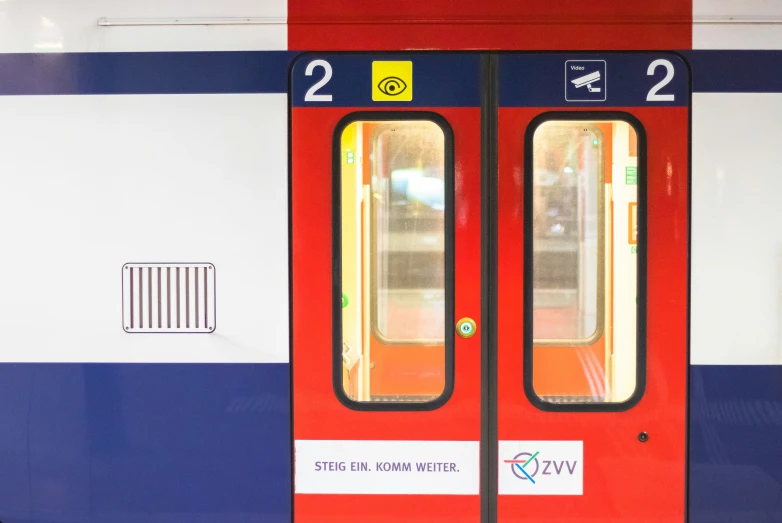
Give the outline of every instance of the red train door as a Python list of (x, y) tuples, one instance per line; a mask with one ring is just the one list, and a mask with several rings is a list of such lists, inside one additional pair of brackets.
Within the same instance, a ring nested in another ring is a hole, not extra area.
[(474, 55), (416, 53), (387, 55), (353, 54), (303, 55), (292, 68), (291, 150), (292, 160), (293, 401), (295, 464), (294, 518), (297, 523), (328, 521), (432, 521), (476, 523), (480, 522), (481, 357), (481, 259), (481, 165), (480, 56)]
[(685, 502), (689, 134), (689, 76), (685, 63), (671, 53), (548, 54), (398, 53), (302, 55), (293, 66), (291, 84), (292, 368), (295, 522), (337, 521), (584, 522), (682, 522)]
[(509, 54), (499, 57), (498, 161), (496, 266), (497, 522), (613, 521), (622, 522), (682, 522), (685, 514), (688, 230), (689, 79), (687, 65), (675, 54)]

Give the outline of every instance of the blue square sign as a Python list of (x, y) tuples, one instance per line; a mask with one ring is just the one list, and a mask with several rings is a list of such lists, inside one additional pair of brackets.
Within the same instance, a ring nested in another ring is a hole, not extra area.
[(567, 102), (602, 102), (606, 101), (607, 82), (606, 75), (606, 62), (603, 60), (569, 60), (565, 62), (565, 98)]

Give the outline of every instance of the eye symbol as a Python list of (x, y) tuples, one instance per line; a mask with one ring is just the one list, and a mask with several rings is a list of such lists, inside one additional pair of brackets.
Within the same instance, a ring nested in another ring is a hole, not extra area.
[(407, 89), (407, 85), (402, 79), (393, 76), (389, 76), (381, 80), (378, 84), (378, 89), (383, 93), (389, 96), (396, 96), (402, 93)]

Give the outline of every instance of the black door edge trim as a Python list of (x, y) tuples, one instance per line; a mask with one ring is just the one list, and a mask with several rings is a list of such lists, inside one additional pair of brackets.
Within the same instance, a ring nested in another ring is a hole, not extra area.
[(497, 411), (498, 407), (497, 374), (497, 276), (496, 205), (498, 174), (498, 128), (499, 84), (498, 73), (499, 55), (495, 53), (481, 56), (481, 180), (482, 204), (481, 220), (482, 254), (481, 273), (482, 323), (487, 327), (483, 329), (482, 350), (482, 361), (481, 457), (481, 522), (486, 523), (495, 523), (497, 519), (498, 472), (497, 468), (498, 438)]

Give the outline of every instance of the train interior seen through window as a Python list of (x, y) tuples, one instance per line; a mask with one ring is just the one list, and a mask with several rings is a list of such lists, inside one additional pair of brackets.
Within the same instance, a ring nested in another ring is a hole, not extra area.
[[(446, 179), (454, 174), (446, 171), (446, 141), (442, 128), (430, 120), (394, 121), (354, 121), (344, 129), (340, 138), (340, 217), (341, 241), (342, 385), (346, 398), (361, 402), (431, 402), (443, 393), (446, 383), (446, 325)], [(549, 121), (541, 124), (533, 134), (532, 239), (533, 330), (533, 390), (541, 400), (554, 403), (620, 403), (630, 399), (636, 388), (637, 348), (637, 210), (639, 174), (637, 133), (624, 121)]]
[(341, 211), (343, 388), (348, 398), (358, 401), (429, 402), (440, 396), (445, 388), (445, 202), (445, 136), (442, 129), (431, 120), (409, 121), (356, 121), (345, 128), (341, 137)]
[(538, 398), (551, 403), (620, 403), (629, 399), (636, 389), (637, 349), (637, 293), (638, 239), (637, 210), (639, 174), (637, 132), (625, 121), (546, 121), (534, 131), (532, 149), (532, 286), (533, 388)]

